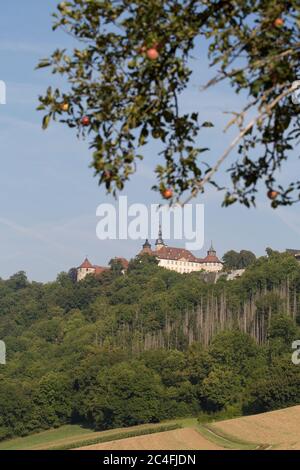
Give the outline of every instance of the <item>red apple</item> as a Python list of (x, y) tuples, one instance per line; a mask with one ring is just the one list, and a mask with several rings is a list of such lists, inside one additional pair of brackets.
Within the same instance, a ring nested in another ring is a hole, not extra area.
[(274, 25), (277, 27), (282, 27), (284, 24), (284, 20), (281, 18), (276, 18), (274, 22)]
[(279, 193), (277, 191), (273, 190), (269, 190), (267, 194), (268, 198), (273, 200), (276, 199)]
[(83, 116), (81, 120), (81, 124), (84, 126), (88, 126), (90, 124), (90, 120), (88, 116)]
[(159, 56), (159, 53), (155, 47), (152, 47), (146, 51), (148, 52), (146, 53), (149, 60), (157, 60)]
[(173, 194), (173, 190), (169, 188), (167, 190), (166, 188), (163, 192), (163, 196), (165, 199), (169, 199), (172, 198)]

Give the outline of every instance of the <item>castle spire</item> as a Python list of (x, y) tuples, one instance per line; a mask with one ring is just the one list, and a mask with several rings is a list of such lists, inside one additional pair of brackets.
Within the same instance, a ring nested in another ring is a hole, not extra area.
[(164, 241), (162, 237), (162, 229), (161, 224), (159, 224), (159, 228), (158, 237), (155, 244), (156, 246), (156, 250), (158, 250), (164, 247), (165, 245)]
[(142, 247), (142, 253), (145, 254), (145, 253), (150, 254), (152, 253), (151, 246), (151, 244), (150, 244), (148, 239), (146, 239), (146, 240)]
[(151, 244), (149, 242), (148, 237), (145, 241), (145, 243), (143, 245), (143, 249), (151, 249)]
[(211, 244), (209, 249), (207, 253), (209, 255), (216, 256), (216, 250), (214, 249), (212, 240), (211, 239)]

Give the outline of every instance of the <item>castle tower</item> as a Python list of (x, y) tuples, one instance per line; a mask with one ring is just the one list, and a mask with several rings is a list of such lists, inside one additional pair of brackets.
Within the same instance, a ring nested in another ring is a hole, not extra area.
[(214, 249), (212, 241), (211, 240), (211, 245), (208, 251), (207, 250), (207, 255), (210, 256), (216, 256), (216, 250)]
[(77, 269), (77, 281), (79, 281), (83, 279), (89, 274), (94, 274), (95, 272), (95, 268), (90, 262), (87, 257), (86, 257), (84, 261)]
[(148, 240), (147, 238), (146, 240), (142, 247), (142, 253), (146, 253), (151, 254), (152, 250), (151, 249), (151, 245)]
[(158, 239), (157, 239), (155, 244), (156, 248), (157, 251), (166, 246), (163, 240), (162, 236), (162, 232), (161, 223), (159, 226)]

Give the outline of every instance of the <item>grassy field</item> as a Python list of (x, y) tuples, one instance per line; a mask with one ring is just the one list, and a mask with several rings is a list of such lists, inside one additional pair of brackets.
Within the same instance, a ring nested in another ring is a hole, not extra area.
[(81, 440), (86, 437), (87, 438), (95, 434), (94, 431), (84, 428), (78, 425), (66, 425), (57, 429), (53, 429), (49, 430), (22, 438), (16, 438), (11, 440), (5, 441), (0, 443), (0, 450), (26, 450), (49, 446), (56, 442), (65, 441)]
[[(148, 424), (99, 432), (95, 432), (77, 425), (70, 425), (32, 435), (27, 437), (13, 439), (0, 443), (0, 450), (32, 450), (74, 448), (119, 449), (147, 449), (147, 447), (153, 449), (184, 449), (188, 450), (193, 449), (231, 449), (235, 448), (242, 449), (256, 448), (253, 444), (242, 443), (235, 440), (226, 439), (206, 429), (205, 425), (199, 424), (196, 418), (185, 418), (150, 425)], [(172, 428), (164, 432), (159, 432), (162, 426)], [(182, 429), (171, 429), (175, 426)]]
[(109, 450), (168, 449), (208, 449), (239, 449), (243, 450), (256, 449), (300, 449), (300, 405), (289, 408), (268, 413), (266, 413), (216, 422), (199, 423), (196, 418), (179, 419), (161, 423), (143, 425), (98, 432), (75, 425), (64, 426), (58, 429), (54, 429), (30, 436), (7, 441), (0, 443), (0, 450), (30, 450), (71, 448)]
[(115, 441), (108, 442), (80, 448), (76, 450), (150, 450), (175, 450), (222, 450), (223, 447), (210, 440), (207, 439), (203, 436), (194, 428), (182, 428), (180, 429), (172, 430), (153, 434), (133, 437)]
[(159, 429), (162, 425), (171, 425), (187, 426), (193, 424), (197, 425), (197, 420), (194, 418), (169, 421), (165, 423), (147, 424), (125, 428), (114, 429), (106, 431), (96, 432), (90, 429), (85, 428), (78, 425), (69, 425), (35, 434), (22, 438), (17, 438), (5, 441), (0, 443), (0, 450), (37, 450), (67, 447), (73, 448), (77, 446), (85, 445), (86, 441), (92, 441), (101, 439), (108, 440), (113, 440), (117, 438), (122, 434), (135, 433), (141, 433), (148, 429), (150, 433), (157, 428)]
[(250, 442), (234, 437), (224, 435), (211, 430), (208, 424), (198, 423), (198, 420), (190, 418), (175, 421), (182, 428), (164, 432), (127, 438), (120, 440), (111, 440), (104, 443), (99, 443), (87, 446), (80, 446), (75, 450), (145, 450), (149, 449), (154, 450), (246, 450), (252, 450), (262, 448), (258, 443)]

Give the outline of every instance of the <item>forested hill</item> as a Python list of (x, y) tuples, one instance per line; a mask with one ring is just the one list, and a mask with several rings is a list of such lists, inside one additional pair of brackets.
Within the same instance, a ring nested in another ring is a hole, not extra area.
[(84, 422), (99, 429), (157, 421), (168, 418), (206, 412), (212, 413), (222, 411), (234, 414), (271, 410), (300, 402), (300, 367), (291, 363), (292, 341), (300, 338), (300, 332), (297, 323), (299, 316), (300, 266), (291, 255), (269, 251), (268, 257), (259, 258), (249, 267), (240, 279), (229, 281), (221, 278), (216, 284), (207, 283), (199, 273), (182, 275), (158, 267), (154, 258), (146, 256), (131, 262), (127, 274), (122, 275), (117, 266), (97, 277), (89, 277), (75, 284), (68, 274), (60, 274), (55, 282), (44, 284), (28, 281), (24, 273), (18, 273), (7, 280), (0, 280), (0, 339), (5, 341), (7, 349), (7, 364), (0, 366), (0, 439), (20, 435), (71, 422)]

